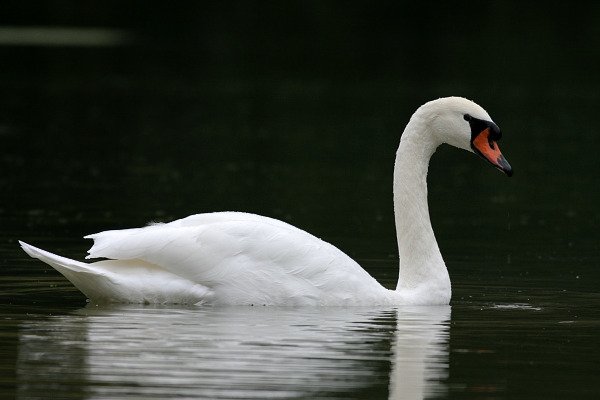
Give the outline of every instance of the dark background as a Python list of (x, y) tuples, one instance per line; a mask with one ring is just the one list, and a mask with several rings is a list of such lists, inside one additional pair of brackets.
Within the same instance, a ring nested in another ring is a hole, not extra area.
[[(227, 210), (249, 211), (284, 219), (336, 244), (370, 268), (379, 261), (396, 258), (391, 191), (392, 166), (400, 134), (411, 113), (423, 102), (451, 94), (471, 98), (487, 109), (504, 133), (501, 146), (516, 174), (508, 180), (475, 157), (444, 147), (434, 157), (430, 171), (431, 218), (452, 274), (473, 273), (466, 260), (481, 259), (488, 267), (474, 275), (558, 274), (560, 278), (588, 275), (585, 286), (597, 279), (599, 202), (596, 112), (599, 97), (600, 9), (596, 2), (397, 2), (297, 1), (273, 2), (228, 1), (163, 3), (90, 1), (83, 3), (52, 1), (46, 2), (4, 2), (0, 7), (0, 25), (110, 29), (118, 38), (107, 45), (0, 45), (0, 155), (0, 213), (5, 264), (15, 265), (17, 237), (80, 257), (88, 244), (78, 238), (103, 229), (137, 226), (152, 220), (168, 220), (194, 213)], [(395, 281), (394, 270), (379, 275)]]
[[(0, 302), (3, 309), (0, 346), (3, 393), (12, 397), (19, 386), (17, 368), (24, 327), (55, 315), (77, 316), (85, 302), (83, 295), (51, 268), (26, 256), (17, 245), (18, 238), (65, 256), (82, 259), (90, 243), (81, 236), (106, 229), (133, 227), (201, 212), (240, 210), (280, 218), (329, 241), (346, 252), (387, 287), (396, 286), (397, 256), (391, 193), (393, 162), (400, 135), (412, 112), (424, 102), (441, 96), (462, 95), (482, 105), (504, 132), (500, 146), (516, 172), (509, 180), (472, 154), (442, 146), (433, 157), (428, 178), (431, 219), (453, 283), (447, 387), (452, 396), (502, 398), (597, 397), (598, 319), (600, 190), (597, 117), (600, 93), (600, 3), (596, 1), (563, 2), (485, 1), (442, 2), (432, 1), (236, 1), (151, 3), (146, 1), (1, 1), (0, 8)], [(14, 34), (19, 27), (72, 28), (60, 40), (16, 44)], [(70, 381), (62, 391), (80, 398), (91, 383)], [(384, 398), (388, 382), (383, 379), (367, 390)], [(85, 43), (74, 45), (91, 28), (105, 29)], [(385, 377), (391, 363), (382, 358), (379, 367)]]

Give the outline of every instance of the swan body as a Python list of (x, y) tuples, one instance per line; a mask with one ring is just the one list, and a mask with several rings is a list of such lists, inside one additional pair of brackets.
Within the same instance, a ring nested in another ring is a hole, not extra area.
[(87, 236), (95, 241), (87, 258), (106, 258), (101, 261), (85, 263), (59, 256), (22, 242), (21, 246), (30, 256), (41, 260), (58, 270), (91, 300), (97, 302), (173, 303), (228, 305), (316, 305), (322, 306), (360, 305), (449, 304), (451, 292), (449, 275), (436, 242), (429, 218), (426, 179), (429, 160), (437, 147), (443, 142), (477, 153), (497, 168), (510, 175), (513, 171), (497, 148), (500, 132), (485, 110), (468, 100), (456, 96), (432, 101), (420, 107), (412, 116), (402, 136), (396, 157), (394, 173), (394, 205), (399, 253), (399, 280), (395, 290), (386, 289), (346, 254), (332, 245), (290, 224), (263, 216), (238, 212), (220, 212), (194, 215), (165, 224), (154, 224), (141, 228), (107, 231)]
[[(29, 254), (50, 264), (69, 279), (91, 299), (104, 301), (161, 303), (165, 302), (258, 305), (346, 305), (393, 304), (394, 292), (383, 287), (353, 260), (337, 248), (296, 227), (275, 219), (252, 214), (236, 212), (220, 212), (194, 215), (168, 223), (151, 225), (143, 228), (108, 231), (88, 236), (95, 240), (87, 258), (103, 257), (111, 259), (88, 264), (57, 257), (25, 244), (21, 245)], [(82, 281), (89, 277), (89, 287)]]

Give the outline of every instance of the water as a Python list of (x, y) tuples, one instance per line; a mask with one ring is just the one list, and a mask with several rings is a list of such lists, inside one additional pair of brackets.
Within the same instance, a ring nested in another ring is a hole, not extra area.
[[(401, 391), (417, 397), (423, 392), (431, 394), (444, 393), (445, 389), (438, 381), (447, 375), (447, 344), (450, 307), (404, 309), (396, 313), (392, 310), (333, 308), (322, 309), (230, 308), (173, 309), (122, 307), (111, 309), (84, 308), (69, 315), (52, 316), (24, 322), (20, 329), (17, 365), (18, 394), (26, 398), (41, 397), (54, 388), (56, 394), (71, 396), (72, 382), (81, 382), (85, 398), (164, 398), (175, 392), (180, 397), (199, 398), (280, 398), (361, 397), (373, 390), (383, 395), (387, 392), (389, 371), (390, 393)], [(53, 360), (47, 349), (49, 339), (55, 349)], [(403, 329), (396, 331), (396, 319)], [(54, 362), (39, 363), (40, 359)]]
[[(598, 226), (600, 222), (596, 120), (600, 59), (597, 26), (600, 8), (593, 2), (563, 7), (547, 3), (542, 19), (537, 7), (500, 0), (475, 9), (431, 11), (428, 5), (370, 6), (301, 2), (282, 10), (274, 5), (177, 6), (164, 11), (115, 9), (101, 4), (93, 14), (74, 9), (68, 14), (14, 9), (2, 14), (12, 24), (50, 25), (99, 26), (105, 34), (128, 39), (100, 45), (13, 45), (5, 43), (19, 31), (3, 30), (0, 111), (0, 390), (1, 398), (438, 398), (497, 399), (598, 398), (600, 287)], [(464, 95), (483, 105), (505, 133), (500, 146), (516, 172), (510, 180), (468, 153), (441, 147), (432, 160), (429, 176), (430, 216), (454, 286), (451, 308), (327, 309), (160, 307), (127, 306), (95, 308), (53, 269), (22, 254), (16, 239), (80, 260), (89, 246), (81, 237), (92, 232), (170, 220), (199, 212), (238, 210), (260, 213), (292, 223), (342, 248), (388, 288), (397, 280), (397, 258), (391, 198), (392, 165), (401, 130), (415, 108), (428, 99), (448, 95)]]
[[(535, 398), (562, 397), (594, 398), (597, 388), (595, 381), (597, 348), (593, 343), (598, 327), (598, 311), (593, 307), (576, 309), (535, 299), (534, 303), (456, 302), (452, 307), (400, 307), (396, 309), (362, 308), (169, 307), (129, 306), (71, 308), (60, 301), (37, 307), (12, 307), (2, 313), (3, 396), (22, 398), (46, 398), (50, 392), (56, 398), (248, 398), (252, 399), (277, 398)], [(64, 296), (70, 289), (54, 290), (54, 295)]]

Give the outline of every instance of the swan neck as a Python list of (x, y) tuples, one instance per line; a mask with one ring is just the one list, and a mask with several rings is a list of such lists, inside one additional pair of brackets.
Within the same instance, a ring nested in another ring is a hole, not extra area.
[[(448, 273), (437, 243), (430, 220), (427, 199), (427, 177), (429, 161), (439, 144), (434, 133), (427, 128), (427, 123), (415, 114), (407, 126), (402, 136), (396, 157), (394, 173), (394, 207), (399, 255), (399, 276), (397, 291), (410, 293), (412, 291), (422, 292), (420, 301), (429, 303), (448, 304), (450, 297), (450, 283)], [(423, 300), (422, 296), (431, 297)]]

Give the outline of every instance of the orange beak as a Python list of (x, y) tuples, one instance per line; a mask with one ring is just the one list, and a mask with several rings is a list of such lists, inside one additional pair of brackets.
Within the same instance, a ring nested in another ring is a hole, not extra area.
[(508, 176), (512, 176), (513, 172), (512, 168), (501, 152), (496, 141), (492, 140), (490, 137), (490, 128), (488, 127), (479, 133), (472, 141), (471, 145), (474, 151), (485, 159), (498, 169), (503, 172)]

